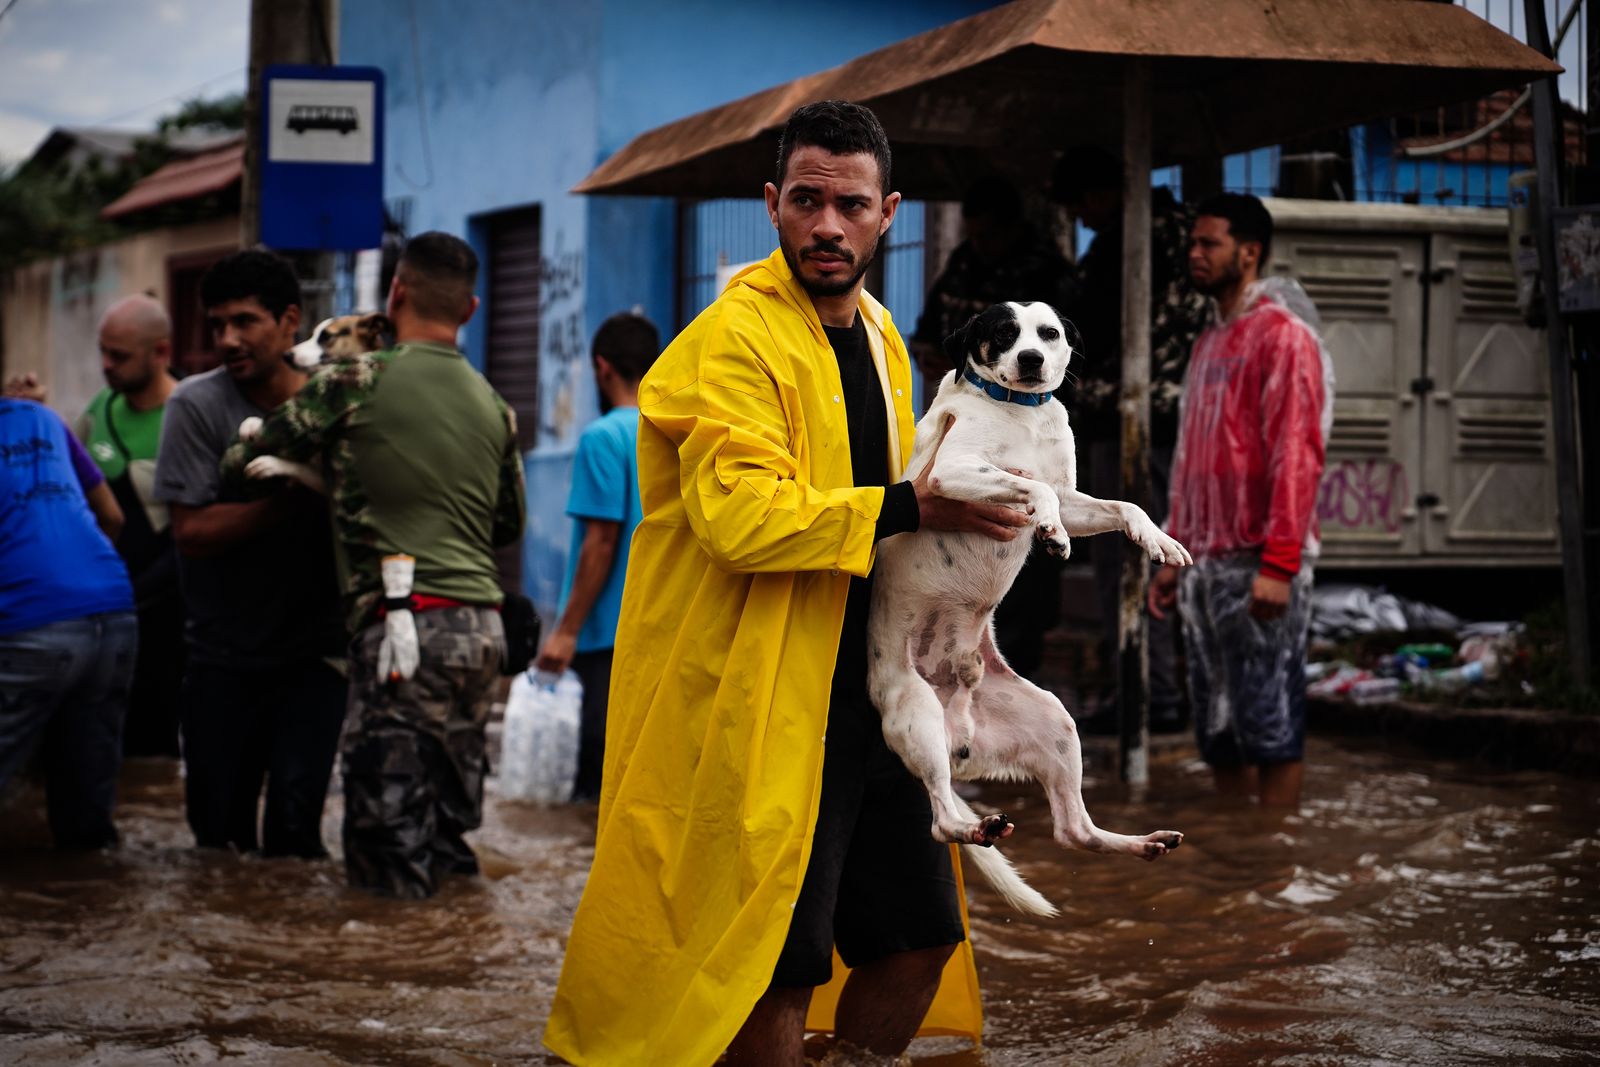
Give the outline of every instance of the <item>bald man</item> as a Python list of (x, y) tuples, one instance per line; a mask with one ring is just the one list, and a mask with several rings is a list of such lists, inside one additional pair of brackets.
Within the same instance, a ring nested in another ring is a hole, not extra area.
[(124, 736), (126, 755), (178, 755), (177, 694), (183, 666), (182, 607), (167, 506), (154, 497), (155, 463), (166, 403), (176, 384), (169, 370), (172, 352), (170, 317), (161, 302), (140, 293), (120, 299), (107, 310), (99, 326), (100, 362), (107, 387), (92, 400), (73, 428), (104, 475), (126, 519), (115, 545), (133, 580), (140, 627), (140, 649)]

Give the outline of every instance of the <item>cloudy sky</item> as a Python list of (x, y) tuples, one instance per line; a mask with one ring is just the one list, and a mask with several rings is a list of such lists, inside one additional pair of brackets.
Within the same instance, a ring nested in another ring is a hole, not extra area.
[[(210, 97), (243, 88), (247, 55), (249, 0), (0, 0), (0, 166), (24, 159), (52, 127), (60, 126), (105, 126), (148, 129), (158, 117), (194, 95)], [(1525, 33), (1521, 16), (1522, 0), (1457, 0), (1469, 10), (1520, 37)], [(1560, 58), (1569, 71), (1562, 79), (1563, 97), (1579, 102), (1583, 16), (1573, 28)], [(1546, 0), (1552, 29), (1572, 0)]]
[(247, 56), (249, 0), (14, 0), (0, 0), (0, 162), (0, 166), (25, 159), (53, 126), (149, 128), (157, 118), (193, 95), (214, 96), (244, 88)]

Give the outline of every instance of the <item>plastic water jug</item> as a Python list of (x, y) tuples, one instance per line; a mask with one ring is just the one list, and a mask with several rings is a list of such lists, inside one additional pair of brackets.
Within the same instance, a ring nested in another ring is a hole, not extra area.
[(500, 767), (500, 791), (505, 798), (547, 805), (570, 802), (576, 773), (583, 688), (578, 676), (570, 670), (558, 676), (544, 672), (522, 672), (513, 679), (505, 710)]

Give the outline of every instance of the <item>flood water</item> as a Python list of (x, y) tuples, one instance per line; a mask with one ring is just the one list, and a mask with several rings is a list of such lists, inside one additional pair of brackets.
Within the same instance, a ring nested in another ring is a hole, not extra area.
[[(1184, 847), (1156, 864), (1062, 852), (1049, 843), (1044, 799), (1026, 786), (989, 787), (981, 801), (1004, 808), (1020, 825), (1007, 850), (1034, 885), (1064, 908), (1055, 921), (1014, 917), (985, 886), (971, 888), (973, 931), (987, 1011), (987, 1045), (979, 1052), (947, 1040), (916, 1044), (917, 1065), (1502, 1064), (1594, 1064), (1600, 1048), (1600, 786), (1551, 774), (1490, 772), (1477, 765), (1312, 739), (1303, 810), (1279, 821), (1214, 801), (1204, 766), (1182, 756), (1155, 761), (1147, 800), (1132, 802), (1109, 777), (1091, 777), (1085, 792), (1098, 823), (1120, 831), (1185, 830)], [(492, 801), (476, 841), (486, 876), (454, 882), (433, 901), (396, 904), (345, 890), (339, 864), (199, 854), (190, 848), (174, 764), (140, 760), (125, 772), (119, 852), (83, 858), (51, 855), (35, 797), (25, 792), (0, 813), (0, 1062), (34, 1064), (482, 1065), (550, 1062), (537, 1043), (558, 973), (564, 937), (592, 852), (592, 807), (542, 811)], [(330, 804), (324, 837), (337, 845), (337, 804)]]

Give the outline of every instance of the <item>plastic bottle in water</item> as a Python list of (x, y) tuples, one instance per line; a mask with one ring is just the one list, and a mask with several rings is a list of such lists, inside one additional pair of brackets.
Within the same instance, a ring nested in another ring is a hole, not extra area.
[(500, 786), (503, 797), (545, 804), (566, 803), (571, 797), (576, 771), (583, 686), (575, 673), (568, 671), (559, 676), (542, 672), (525, 672), (514, 678), (507, 702), (502, 737)]
[(1414, 683), (1419, 689), (1441, 692), (1456, 692), (1483, 681), (1486, 675), (1483, 662), (1471, 662), (1458, 667), (1427, 672), (1415, 679)]
[(1371, 678), (1356, 682), (1349, 691), (1349, 696), (1353, 703), (1364, 705), (1391, 702), (1400, 698), (1401, 692), (1401, 681), (1397, 678)]

